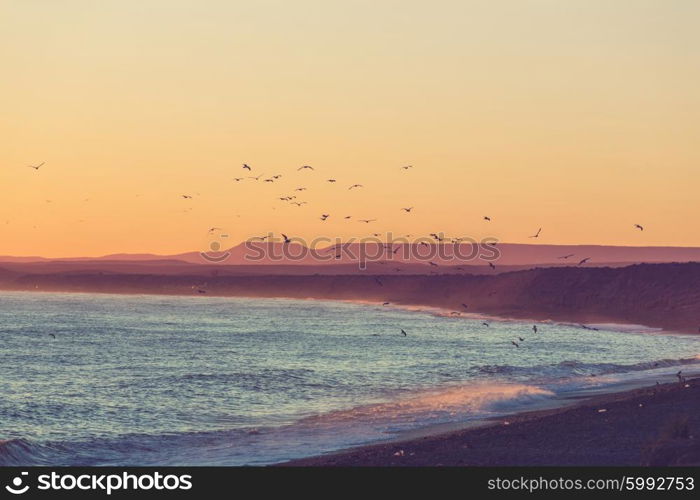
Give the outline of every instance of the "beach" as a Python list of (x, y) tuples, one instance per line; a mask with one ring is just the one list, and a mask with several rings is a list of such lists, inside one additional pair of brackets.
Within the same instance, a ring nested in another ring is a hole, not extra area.
[(361, 447), (331, 454), (287, 462), (279, 465), (303, 467), (344, 466), (614, 466), (683, 466), (700, 465), (700, 378), (682, 383), (664, 384), (587, 399), (572, 407), (514, 415), (497, 419), (487, 426), (454, 431), (405, 440)]

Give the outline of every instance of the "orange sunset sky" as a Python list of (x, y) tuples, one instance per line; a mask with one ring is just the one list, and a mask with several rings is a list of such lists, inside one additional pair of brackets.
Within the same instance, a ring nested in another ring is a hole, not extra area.
[[(117, 252), (171, 253), (204, 249), (209, 227), (223, 227), (234, 242), (269, 231), (309, 238), (318, 235), (346, 238), (387, 231), (419, 235), (443, 231), (451, 236), (495, 237), (508, 242), (534, 242), (527, 237), (543, 227), (538, 243), (700, 246), (700, 182), (700, 2), (689, 0), (520, 0), (502, 1), (297, 0), (222, 1), (214, 0), (0, 0), (0, 100), (0, 255), (93, 256)], [(233, 181), (248, 174), (240, 166), (247, 162), (262, 180)], [(309, 203), (299, 208), (277, 199), (289, 194)], [(262, 181), (278, 173), (283, 176), (271, 184)], [(360, 218), (379, 219), (370, 225), (356, 222)], [(38, 172), (26, 166), (46, 162)], [(316, 170), (296, 171), (306, 163)], [(365, 187), (348, 191), (357, 182)]]

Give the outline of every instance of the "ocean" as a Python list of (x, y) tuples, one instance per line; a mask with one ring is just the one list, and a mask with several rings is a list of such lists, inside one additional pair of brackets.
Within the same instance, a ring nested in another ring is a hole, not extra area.
[(411, 308), (331, 301), (243, 298), (0, 292), (0, 465), (265, 465), (368, 443), (478, 423), (517, 412), (564, 405), (581, 396), (674, 380), (678, 369), (689, 375), (700, 372), (700, 336), (661, 334), (650, 328), (595, 324), (596, 330), (558, 323), (538, 322), (535, 334), (531, 322), (503, 320), (416, 307)]

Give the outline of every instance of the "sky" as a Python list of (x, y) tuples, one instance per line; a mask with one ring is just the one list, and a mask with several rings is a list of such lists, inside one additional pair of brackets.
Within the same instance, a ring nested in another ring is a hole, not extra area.
[[(508, 1), (282, 0), (234, 1), (212, 0), (0, 0), (0, 187), (0, 255), (94, 256), (120, 252), (168, 254), (206, 249), (209, 228), (222, 227), (233, 242), (269, 232), (303, 237), (362, 237), (374, 232), (423, 235), (433, 232), (525, 243), (700, 246), (700, 147), (700, 29), (700, 2), (689, 0), (512, 0)], [(308, 204), (298, 207), (277, 198), (293, 195)], [(259, 181), (233, 178), (264, 174)], [(528, 237), (543, 228), (537, 241)], [(26, 166), (46, 163), (37, 171)], [(296, 171), (305, 164), (316, 170)], [(377, 218), (368, 225), (356, 220)]]

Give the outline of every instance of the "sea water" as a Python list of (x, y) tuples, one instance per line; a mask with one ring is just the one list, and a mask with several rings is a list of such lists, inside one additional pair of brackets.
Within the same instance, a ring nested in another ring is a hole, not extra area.
[(674, 380), (678, 369), (690, 374), (699, 369), (700, 337), (657, 333), (644, 327), (592, 326), (540, 323), (535, 334), (532, 322), (500, 320), (425, 309), (326, 301), (244, 298), (0, 292), (0, 465), (251, 465), (268, 464), (402, 436), (422, 429), (464, 425), (517, 412), (559, 405), (576, 396)]

